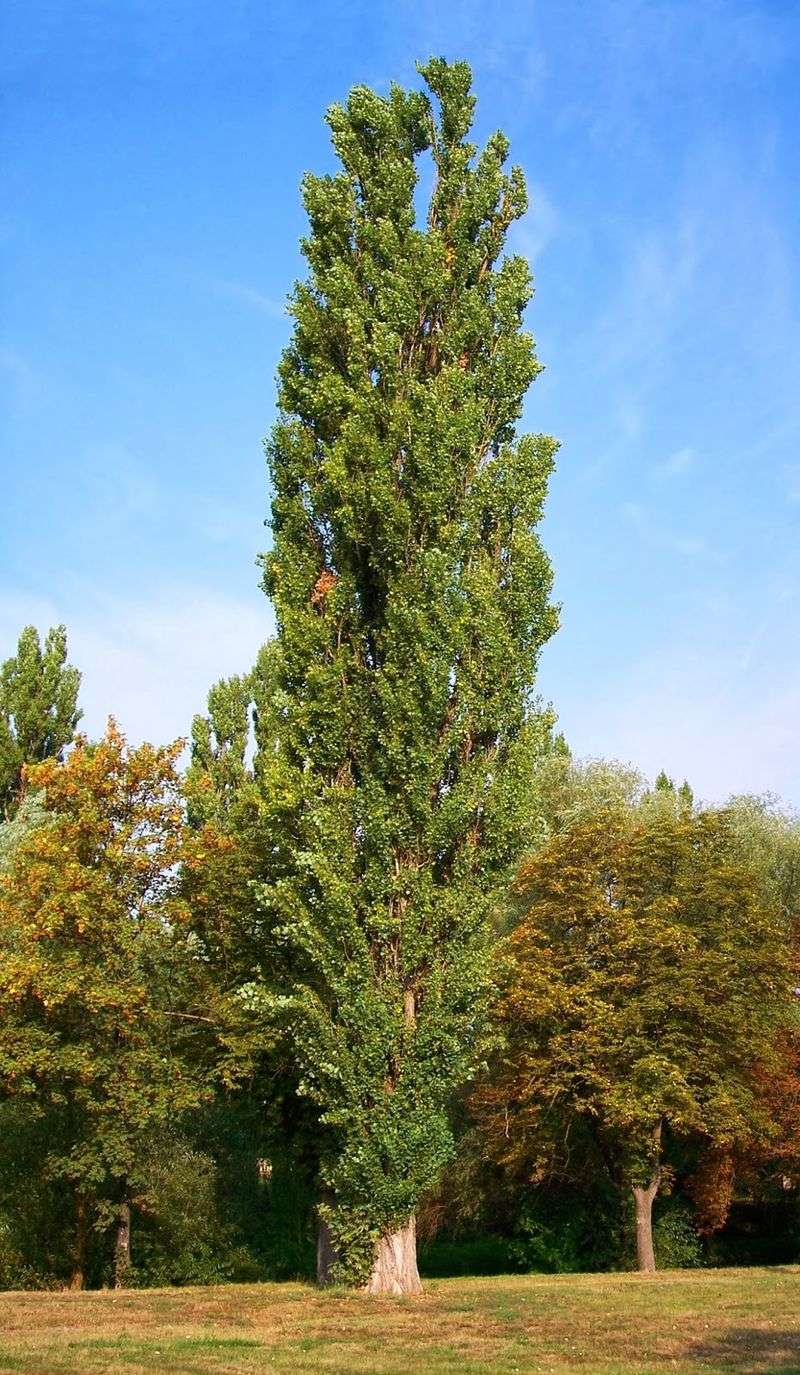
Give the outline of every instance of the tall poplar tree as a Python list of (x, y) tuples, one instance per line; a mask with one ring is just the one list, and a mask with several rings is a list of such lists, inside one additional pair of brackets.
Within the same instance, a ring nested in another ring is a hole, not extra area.
[(548, 437), (515, 434), (523, 399), (540, 366), (522, 320), (532, 285), (526, 261), (503, 253), (507, 232), (528, 204), (522, 171), (505, 169), (509, 141), (495, 132), (480, 153), (468, 140), (475, 104), (468, 65), (435, 59), (420, 68), (426, 91), (391, 90), (386, 98), (361, 86), (327, 113), (340, 170), (303, 180), (310, 231), (302, 246), (310, 272), (293, 294), (294, 333), (279, 368), (279, 417), (267, 447), (272, 481), (272, 551), (264, 557), (265, 580), (278, 619), (270, 702), (260, 705), (263, 748), (257, 766), (268, 802), (277, 876), (263, 897), (294, 959), (295, 985), (283, 1006), (292, 1033), (302, 1092), (316, 1102), (320, 1125), (320, 1276), (366, 1285), (372, 1293), (418, 1290), (414, 1217), (419, 1198), (434, 1184), (452, 1149), (447, 1105), (482, 1053), (483, 995), (488, 979), (488, 935), (494, 902), (527, 836), (527, 777), (553, 726), (532, 693), (538, 654), (558, 623), (551, 601), (551, 567), (536, 534), (557, 444)]
[(16, 655), (6, 660), (0, 669), (0, 806), (7, 815), (15, 810), (19, 797), (23, 765), (39, 763), (50, 756), (61, 760), (64, 750), (72, 741), (82, 712), (76, 707), (81, 673), (67, 662), (67, 643), (65, 626), (61, 625), (48, 630), (43, 648), (35, 626), (25, 626), (19, 637)]

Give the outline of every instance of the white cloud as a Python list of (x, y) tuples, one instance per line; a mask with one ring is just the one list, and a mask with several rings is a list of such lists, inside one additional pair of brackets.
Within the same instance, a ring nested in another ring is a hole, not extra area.
[(669, 529), (663, 523), (648, 507), (637, 501), (624, 501), (620, 507), (620, 513), (623, 518), (632, 528), (637, 536), (651, 548), (665, 551), (671, 555), (681, 555), (687, 557), (703, 557), (719, 562), (720, 554), (703, 537), (691, 534), (679, 529)]
[(268, 296), (248, 284), (224, 279), (212, 279), (209, 284), (216, 293), (234, 302), (260, 311), (274, 318), (285, 319), (287, 315), (286, 304)]
[(685, 447), (675, 451), (662, 461), (654, 465), (652, 475), (659, 480), (668, 479), (682, 475), (695, 465), (696, 459), (695, 451), (691, 448)]
[(43, 634), (49, 626), (63, 622), (67, 625), (70, 660), (82, 671), (81, 705), (84, 711), (82, 726), (92, 737), (102, 733), (108, 715), (113, 715), (133, 743), (146, 739), (161, 743), (188, 734), (193, 714), (204, 709), (208, 689), (216, 679), (249, 669), (273, 625), (267, 600), (247, 602), (196, 589), (171, 587), (150, 600), (88, 594), (77, 597), (48, 599), (11, 593), (0, 596), (0, 655), (12, 654), (21, 626), (33, 622)]
[(514, 223), (508, 235), (508, 252), (522, 254), (533, 265), (555, 236), (559, 227), (559, 215), (552, 201), (541, 185), (528, 179), (529, 209), (523, 219)]
[(800, 806), (800, 606), (795, 588), (775, 587), (761, 622), (749, 625), (741, 603), (710, 605), (699, 608), (692, 624), (665, 636), (653, 653), (638, 659), (621, 654), (613, 670), (593, 680), (589, 663), (582, 674), (572, 661), (569, 673), (558, 674), (557, 649), (554, 645), (552, 667), (545, 656), (541, 689), (552, 696), (568, 741), (576, 756), (604, 756), (632, 763), (651, 779), (663, 768), (673, 777), (687, 778), (701, 798), (719, 802), (735, 792), (770, 792)]

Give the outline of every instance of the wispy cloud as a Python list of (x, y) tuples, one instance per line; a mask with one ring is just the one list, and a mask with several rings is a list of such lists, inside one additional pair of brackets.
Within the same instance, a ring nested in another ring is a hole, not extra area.
[(108, 715), (112, 713), (131, 740), (161, 742), (188, 734), (193, 714), (204, 709), (208, 689), (218, 678), (249, 670), (259, 648), (271, 632), (272, 620), (266, 599), (247, 602), (221, 596), (216, 591), (172, 586), (149, 598), (106, 597), (86, 588), (60, 600), (10, 592), (0, 596), (0, 643), (3, 657), (12, 652), (22, 625), (34, 623), (43, 631), (52, 624), (67, 623), (70, 657), (82, 673), (81, 704), (85, 713), (83, 727), (92, 736), (102, 733)]
[(685, 531), (666, 527), (661, 519), (657, 519), (653, 511), (643, 503), (635, 501), (626, 501), (620, 505), (620, 514), (624, 521), (633, 529), (637, 536), (652, 548), (659, 548), (671, 554), (692, 558), (718, 559), (719, 555), (703, 536)]
[(209, 285), (217, 294), (245, 307), (256, 310), (276, 319), (285, 319), (287, 315), (286, 303), (274, 299), (249, 284), (225, 279), (214, 278), (209, 280)]
[(653, 466), (652, 475), (656, 480), (667, 480), (683, 475), (693, 468), (696, 462), (696, 454), (693, 448), (684, 447), (675, 451), (666, 458)]
[(531, 263), (535, 263), (557, 234), (559, 226), (559, 215), (553, 202), (541, 184), (528, 180), (528, 188), (530, 208), (524, 218), (513, 225), (508, 238), (508, 248), (510, 252), (522, 254)]
[(663, 767), (673, 776), (686, 777), (706, 800), (720, 801), (737, 792), (774, 792), (796, 805), (800, 802), (800, 740), (796, 727), (800, 685), (800, 658), (795, 654), (773, 659), (773, 627), (763, 627), (745, 663), (738, 647), (715, 643), (713, 651), (686, 638), (665, 643), (659, 651), (643, 659), (623, 662), (595, 693), (560, 695), (560, 722), (576, 755), (604, 755), (632, 763), (651, 778)]

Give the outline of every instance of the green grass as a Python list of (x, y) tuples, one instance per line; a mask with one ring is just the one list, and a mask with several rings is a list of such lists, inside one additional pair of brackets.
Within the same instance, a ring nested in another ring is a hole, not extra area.
[(800, 1266), (767, 1269), (670, 1272), (651, 1278), (636, 1275), (512, 1276), (428, 1281), (422, 1300), (380, 1300), (293, 1284), (90, 1293), (0, 1293), (0, 1375), (250, 1375), (484, 1375), (760, 1375), (800, 1375)]

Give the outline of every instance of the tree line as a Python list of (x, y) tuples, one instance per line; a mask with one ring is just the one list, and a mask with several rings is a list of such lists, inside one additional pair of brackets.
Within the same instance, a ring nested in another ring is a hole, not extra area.
[(468, 138), (475, 106), (468, 66), (435, 58), (420, 68), (424, 90), (355, 91), (327, 114), (339, 170), (303, 179), (308, 275), (291, 297), (295, 331), (279, 367), (279, 416), (268, 445), (272, 543), (261, 564), (277, 627), (249, 674), (217, 683), (192, 727), (188, 767), (180, 743), (130, 747), (112, 719), (101, 741), (79, 735), (79, 674), (67, 662), (65, 630), (25, 630), (0, 679), (0, 1273), (5, 1284), (174, 1282), (306, 1273), (380, 1293), (418, 1293), (417, 1232), (427, 1252), (465, 1240), (506, 1267), (589, 1268), (697, 1257), (740, 1197), (776, 1207), (796, 1245), (798, 1118), (796, 964), (798, 830), (793, 818), (757, 798), (708, 809), (663, 775), (652, 789), (619, 765), (576, 764), (534, 688), (539, 654), (558, 626), (550, 564), (537, 534), (557, 446), (548, 436), (517, 434), (525, 393), (541, 368), (523, 317), (533, 289), (527, 263), (504, 250), (508, 230), (527, 208), (524, 180), (499, 132), (479, 150)]

